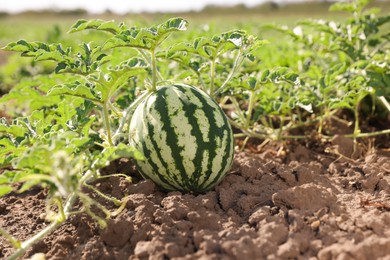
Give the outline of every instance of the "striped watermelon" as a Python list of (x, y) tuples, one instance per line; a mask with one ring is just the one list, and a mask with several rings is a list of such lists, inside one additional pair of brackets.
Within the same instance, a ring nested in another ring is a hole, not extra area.
[(136, 162), (137, 168), (144, 178), (150, 179), (166, 190), (174, 190), (196, 192), (203, 192), (209, 190), (219, 183), (230, 168), (233, 160), (234, 150), (234, 144), (232, 130), (225, 114), (216, 102), (208, 95), (194, 87), (182, 84), (176, 84), (167, 86), (158, 87), (156, 92), (151, 93), (138, 105), (130, 122), (130, 144), (143, 154), (146, 160)]

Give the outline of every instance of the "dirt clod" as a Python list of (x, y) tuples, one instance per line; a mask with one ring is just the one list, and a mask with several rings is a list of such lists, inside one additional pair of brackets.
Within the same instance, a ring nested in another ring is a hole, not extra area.
[(272, 199), (275, 205), (279, 207), (284, 207), (298, 209), (308, 211), (312, 213), (324, 207), (329, 207), (327, 208), (335, 207), (335, 203), (337, 200), (336, 196), (328, 190), (321, 186), (315, 184), (309, 183), (311, 184), (305, 184), (295, 187), (280, 191), (273, 194)]
[[(288, 154), (283, 159), (272, 156), (267, 152), (256, 154), (238, 153), (232, 171), (213, 191), (202, 194), (183, 194), (179, 192), (166, 193), (160, 190), (150, 181), (136, 181), (131, 185), (121, 177), (111, 177), (101, 181), (98, 187), (111, 196), (123, 196), (128, 193), (126, 206), (120, 215), (107, 221), (107, 229), (101, 230), (94, 220), (86, 215), (77, 215), (26, 253), (25, 258), (41, 252), (49, 259), (219, 259), (379, 259), (386, 259), (390, 253), (390, 221), (389, 188), (390, 178), (389, 169), (390, 155), (384, 151), (371, 153), (363, 159), (353, 160), (353, 142), (335, 138), (330, 145), (338, 150), (331, 161), (328, 153), (311, 153), (308, 147), (299, 145), (290, 149), (296, 155)], [(0, 199), (0, 226), (20, 239), (24, 239), (46, 226), (44, 193), (38, 189), (25, 194), (11, 194)], [(133, 169), (124, 169), (130, 161), (120, 160), (117, 166), (112, 165), (104, 171), (117, 171), (133, 173)], [(4, 238), (0, 238), (0, 257), (9, 256), (13, 251)], [(106, 202), (107, 207), (113, 211), (118, 208)], [(340, 159), (340, 154), (350, 159)]]
[(107, 225), (108, 225), (106, 229), (102, 230), (101, 234), (101, 238), (107, 245), (120, 247), (127, 243), (131, 237), (133, 233), (133, 225), (130, 218), (126, 218), (122, 215), (116, 219), (110, 220), (107, 221)]

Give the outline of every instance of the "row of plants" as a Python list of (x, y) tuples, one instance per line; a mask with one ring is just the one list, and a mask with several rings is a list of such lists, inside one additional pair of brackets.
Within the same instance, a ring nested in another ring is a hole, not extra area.
[[(79, 20), (70, 29), (70, 33), (94, 34), (96, 41), (68, 45), (59, 38), (50, 43), (21, 40), (7, 44), (3, 50), (20, 52), (40, 73), (31, 72), (0, 99), (5, 115), (0, 122), (0, 197), (13, 192), (22, 193), (37, 185), (48, 190), (47, 203), (47, 220), (50, 224), (26, 241), (20, 241), (0, 226), (0, 232), (16, 249), (11, 259), (21, 257), (31, 246), (56, 229), (74, 214), (87, 213), (104, 228), (105, 219), (117, 215), (126, 203), (126, 198), (114, 198), (100, 192), (91, 183), (107, 176), (98, 171), (111, 161), (121, 157), (133, 157), (137, 160), (144, 160), (143, 154), (128, 144), (129, 123), (136, 108), (160, 86), (182, 83), (192, 85), (208, 93), (224, 110), (239, 139), (258, 138), (262, 140), (282, 140), (294, 138), (308, 138), (308, 136), (291, 134), (295, 128), (315, 127), (319, 136), (329, 138), (334, 134), (325, 127), (329, 119), (355, 124), (353, 130), (348, 136), (357, 138), (390, 133), (390, 129), (382, 129), (375, 132), (362, 132), (360, 118), (367, 114), (377, 118), (389, 115), (390, 86), (389, 33), (384, 28), (390, 24), (390, 15), (378, 17), (376, 10), (364, 10), (367, 1), (360, 0), (355, 2), (334, 4), (332, 9), (346, 11), (352, 15), (343, 22), (306, 20), (300, 22), (293, 28), (275, 26), (261, 27), (286, 35), (285, 42), (268, 41), (255, 36), (257, 31), (234, 30), (214, 35), (205, 32), (201, 35), (184, 37), (189, 22), (181, 18), (174, 18), (150, 27), (137, 27), (111, 21), (95, 20)], [(91, 192), (117, 205), (119, 210), (112, 212), (90, 196)], [(350, 110), (353, 116), (349, 121), (339, 117), (341, 110)], [(118, 173), (116, 175), (131, 181), (129, 176)], [(99, 208), (99, 215), (91, 208)], [(75, 210), (75, 203), (82, 205)]]

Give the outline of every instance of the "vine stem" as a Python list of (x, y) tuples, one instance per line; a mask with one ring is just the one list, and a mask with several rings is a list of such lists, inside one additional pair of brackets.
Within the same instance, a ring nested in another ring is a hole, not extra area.
[(254, 91), (250, 91), (249, 104), (248, 108), (246, 121), (245, 124), (245, 128), (248, 129), (250, 125), (250, 122), (252, 117), (252, 113), (255, 101), (255, 98)]
[[(56, 219), (43, 229), (39, 232), (30, 238), (20, 244), (20, 246), (12, 255), (8, 257), (8, 260), (15, 260), (23, 256), (30, 247), (35, 244), (42, 240), (45, 236), (51, 233), (67, 220), (72, 213), (72, 209), (76, 200), (79, 196), (78, 190), (81, 188), (81, 185), (91, 179), (94, 174), (93, 170), (88, 170), (81, 178), (78, 185), (78, 189), (73, 192), (69, 195), (67, 199), (64, 207), (59, 207), (59, 212)], [(98, 160), (96, 160), (91, 164), (91, 169), (93, 169)], [(102, 152), (105, 152), (104, 148)]]
[(11, 244), (14, 248), (19, 248), (21, 245), (20, 241), (18, 240), (14, 237), (8, 233), (3, 229), (0, 226), (0, 235), (6, 238)]
[(229, 74), (225, 80), (219, 88), (212, 94), (215, 96), (222, 92), (225, 88), (227, 84), (232, 78), (235, 74), (237, 70), (243, 61), (243, 54), (244, 52), (241, 47), (238, 52), (234, 63), (232, 69), (231, 69)]
[(214, 57), (211, 61), (210, 66), (210, 82), (209, 95), (213, 97), (214, 95), (214, 87), (215, 71), (215, 65), (216, 61)]
[[(260, 139), (271, 140), (273, 141), (278, 140), (278, 137), (274, 135), (263, 134), (259, 134), (254, 132), (250, 130), (246, 130), (248, 131), (242, 131), (242, 133), (234, 134), (234, 137), (237, 138), (245, 138), (247, 137)], [(307, 138), (307, 136), (301, 135), (285, 135), (280, 138), (280, 140), (287, 139), (303, 139)]]
[(123, 116), (116, 131), (113, 136), (114, 142), (116, 142), (116, 139), (123, 134), (123, 129), (127, 121), (128, 122), (129, 121), (132, 114), (132, 113), (135, 109), (150, 93), (149, 91), (146, 91), (136, 99), (123, 113)]
[[(358, 133), (357, 135), (353, 133), (354, 134), (349, 134), (343, 135), (344, 137), (351, 138), (360, 138), (371, 137), (386, 134), (390, 134), (390, 129), (386, 129), (386, 130), (379, 131), (366, 133)], [(331, 138), (333, 138), (332, 136)]]
[(390, 113), (390, 104), (386, 99), (384, 96), (380, 96), (379, 99), (383, 104)]
[[(237, 112), (236, 112), (238, 116), (239, 116), (242, 121), (242, 122), (246, 122), (246, 119), (244, 113), (240, 107), (236, 98), (234, 96), (229, 99), (231, 100), (234, 107)], [(242, 128), (244, 127), (240, 127), (240, 129)], [(233, 119), (232, 122), (234, 122)]]
[(106, 101), (103, 105), (103, 122), (106, 130), (107, 136), (107, 140), (110, 146), (113, 146), (114, 144), (112, 138), (112, 136), (110, 122), (109, 114), (107, 106), (108, 106)]
[(360, 101), (359, 101), (356, 106), (354, 110), (354, 115), (355, 119), (354, 130), (353, 134), (354, 136), (358, 136), (360, 134), (359, 121), (359, 113), (358, 108)]
[(78, 196), (76, 192), (73, 192), (68, 198), (68, 199), (64, 207), (63, 212), (60, 213), (54, 221), (49, 224), (49, 225), (29, 239), (21, 243), (21, 246), (7, 259), (12, 260), (13, 260), (17, 259), (23, 255), (33, 244), (35, 244), (40, 241), (47, 235), (51, 233), (58, 228), (61, 224), (65, 222), (69, 216), (74, 203)]
[(151, 91), (154, 92), (156, 91), (157, 85), (157, 66), (155, 50), (151, 50), (151, 58), (152, 76), (152, 87)]
[[(153, 63), (150, 57), (148, 57), (148, 56), (143, 49), (137, 49), (137, 50), (141, 55), (148, 63), (152, 68), (153, 64), (152, 66)], [(158, 71), (157, 69), (156, 72), (157, 75), (156, 75), (160, 81), (163, 81), (163, 77), (162, 76)]]

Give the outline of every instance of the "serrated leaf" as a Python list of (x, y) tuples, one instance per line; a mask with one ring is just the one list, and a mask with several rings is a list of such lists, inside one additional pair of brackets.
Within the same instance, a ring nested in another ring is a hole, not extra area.
[(182, 18), (173, 18), (166, 21), (164, 25), (165, 25), (165, 31), (170, 30), (177, 30), (182, 31), (187, 30), (188, 22), (188, 21)]
[(106, 21), (99, 19), (97, 19), (89, 20), (82, 19), (77, 21), (74, 25), (72, 25), (69, 31), (69, 33), (79, 32), (80, 31), (90, 29), (94, 29), (108, 32), (113, 34), (117, 34), (126, 27), (123, 24), (119, 25), (115, 23), (116, 22), (112, 20), (110, 21)]
[(137, 160), (144, 160), (144, 158), (142, 154), (133, 147), (130, 146), (123, 143), (121, 143), (117, 145), (119, 146), (113, 147), (109, 147), (105, 149), (103, 153), (99, 155), (99, 161), (96, 165), (97, 168), (101, 168), (108, 165), (110, 162), (116, 159), (124, 157), (129, 158), (133, 158)]
[(247, 81), (247, 83), (250, 89), (253, 90), (256, 88), (257, 82), (256, 78), (254, 77), (249, 77)]
[(13, 191), (13, 188), (11, 186), (7, 185), (0, 185), (0, 197), (5, 195)]
[(69, 33), (80, 30), (82, 30), (78, 28), (83, 28), (83, 25), (85, 29), (85, 25), (87, 22), (87, 20), (83, 19), (81, 19), (77, 21), (76, 23), (72, 25), (70, 30)]
[(14, 147), (14, 145), (12, 141), (10, 139), (6, 138), (1, 138), (0, 141), (0, 146), (2, 146), (4, 148)]
[(121, 87), (124, 83), (129, 81), (129, 79), (137, 75), (139, 75), (143, 72), (147, 72), (146, 71), (144, 67), (133, 67), (127, 66), (129, 67), (123, 67), (123, 69), (120, 74), (122, 75), (118, 76), (114, 84), (111, 85), (109, 89), (105, 89), (102, 93), (102, 100), (107, 100), (109, 97), (109, 93), (113, 93), (114, 92)]
[(3, 175), (4, 174), (0, 175), (0, 185), (9, 183), (9, 179), (5, 176)]
[(121, 30), (120, 26), (119, 26), (113, 21), (106, 21), (108, 22), (103, 22), (103, 23), (99, 25), (97, 29), (99, 30), (103, 30), (109, 32), (113, 34), (116, 34), (120, 32)]
[(289, 72), (285, 74), (284, 77), (287, 80), (292, 82), (296, 82), (299, 78), (299, 75), (295, 73), (291, 72)]
[(18, 125), (11, 125), (7, 126), (3, 124), (0, 123), (0, 135), (1, 133), (5, 134), (9, 134), (12, 135), (16, 137), (22, 137), (26, 134), (27, 130), (22, 126)]
[(208, 38), (204, 37), (200, 37), (194, 41), (194, 48), (197, 54), (208, 59), (209, 59), (216, 54), (216, 49), (213, 43)]
[(119, 47), (130, 47), (144, 49), (154, 49), (171, 33), (177, 31), (181, 31), (185, 30), (188, 23), (187, 21), (181, 18), (173, 18), (161, 24), (147, 28), (131, 28), (126, 30), (122, 30), (117, 34), (106, 42), (103, 47), (103, 50)]
[(174, 57), (178, 55), (181, 55), (181, 52), (186, 52), (195, 53), (195, 51), (194, 47), (190, 44), (184, 42), (180, 42), (182, 43), (175, 44), (168, 49), (166, 53), (168, 58)]
[(70, 31), (69, 29), (68, 33), (80, 32), (79, 31), (90, 29), (96, 29), (103, 24), (107, 22), (105, 21), (100, 19), (96, 19), (88, 20), (80, 19), (82, 20), (78, 20), (75, 24), (71, 26)]
[(240, 30), (237, 30), (228, 32), (222, 34), (222, 38), (226, 41), (233, 43), (236, 47), (242, 47), (244, 43), (246, 34), (245, 33), (245, 32)]
[(129, 68), (134, 69), (143, 68), (147, 68), (148, 66), (148, 64), (144, 61), (146, 60), (137, 57), (136, 58), (132, 58), (128, 60), (121, 63), (120, 66), (122, 68)]
[(29, 190), (33, 187), (38, 185), (42, 185), (43, 184), (42, 179), (36, 178), (36, 179), (25, 181), (21, 187), (20, 189), (16, 192), (21, 193), (25, 192)]
[(96, 118), (97, 117), (93, 115), (88, 118), (88, 122), (86, 123), (84, 123), (84, 127), (82, 128), (81, 133), (85, 136), (89, 136), (89, 132), (91, 128), (91, 125), (95, 122)]
[(254, 55), (249, 53), (249, 54), (246, 55), (246, 56), (250, 61), (254, 62), (255, 60), (255, 56)]
[(58, 63), (55, 69), (55, 72), (58, 73), (59, 73), (65, 70), (68, 66), (65, 62), (61, 62), (59, 63)]
[(142, 154), (135, 149), (135, 148), (125, 144), (121, 143), (115, 148), (115, 149), (112, 155), (113, 157), (108, 158), (111, 160), (116, 159), (122, 157), (131, 157), (137, 160), (144, 160), (144, 158)]
[(63, 56), (59, 51), (55, 51), (49, 52), (45, 50), (39, 50), (36, 52), (35, 59), (36, 61), (51, 60), (57, 61), (59, 62), (64, 60)]
[(25, 168), (30, 169), (38, 169), (44, 172), (49, 172), (50, 170), (50, 159), (51, 151), (48, 150), (43, 147), (34, 147), (21, 157), (19, 161), (17, 163), (17, 168), (21, 169)]
[(24, 52), (32, 50), (33, 48), (31, 44), (24, 40), (18, 40), (20, 41), (10, 43), (2, 49), (5, 50), (11, 51)]
[(47, 94), (48, 96), (59, 95), (68, 95), (72, 96), (79, 97), (89, 100), (95, 103), (101, 103), (101, 99), (98, 95), (93, 93), (89, 87), (84, 84), (77, 81), (75, 81), (75, 82), (63, 84), (64, 85), (58, 85), (52, 88)]
[(270, 71), (268, 69), (264, 70), (261, 74), (260, 79), (261, 82), (266, 82), (269, 75), (270, 75)]

